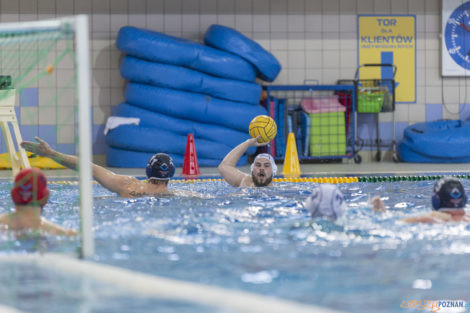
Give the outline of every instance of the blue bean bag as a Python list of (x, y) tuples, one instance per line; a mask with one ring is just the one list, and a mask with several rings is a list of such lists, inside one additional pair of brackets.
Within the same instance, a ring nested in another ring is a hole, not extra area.
[(273, 82), (281, 70), (281, 65), (275, 57), (256, 42), (250, 39), (234, 29), (225, 26), (213, 24), (206, 31), (204, 38), (204, 43), (210, 46), (232, 53), (241, 57), (250, 62), (259, 72), (260, 78), (269, 82)]
[(405, 129), (403, 138), (398, 147), (398, 152), (402, 160), (406, 162), (452, 163), (470, 162), (470, 122), (455, 120), (440, 120), (438, 121), (419, 123), (409, 126)]
[[(247, 131), (243, 132), (216, 125), (203, 123), (180, 119), (154, 112), (135, 106), (124, 103), (120, 103), (116, 108), (115, 115), (123, 117), (135, 117), (140, 118), (140, 126), (157, 127), (161, 129), (168, 130), (180, 135), (186, 136), (191, 133), (193, 134), (196, 140), (203, 139), (224, 144), (232, 148), (236, 146), (250, 137)], [(249, 155), (255, 153), (256, 147), (252, 147), (246, 151)]]
[(220, 78), (209, 75), (183, 67), (178, 66), (147, 61), (130, 56), (126, 56), (122, 61), (121, 66), (121, 76), (131, 81), (148, 84), (160, 87), (169, 88), (194, 92), (205, 94), (227, 100), (258, 104), (259, 102), (262, 90), (261, 86), (255, 83)]
[(152, 61), (183, 66), (202, 72), (221, 77), (238, 80), (253, 82), (256, 76), (256, 70), (250, 63), (236, 55), (215, 49), (190, 40), (171, 36), (161, 33), (129, 26), (125, 26), (120, 29), (116, 41), (117, 48), (127, 54), (140, 58)]
[[(155, 153), (142, 152), (125, 150), (111, 147), (108, 147), (107, 154), (106, 153), (107, 166), (113, 167), (128, 168), (142, 168), (142, 176), (146, 175), (144, 169), (148, 161)], [(217, 159), (212, 159), (202, 158), (198, 156), (198, 165), (201, 167), (215, 167), (220, 164), (221, 160)], [(179, 167), (183, 167), (184, 156), (182, 155), (171, 153), (170, 155), (173, 159), (175, 166)], [(238, 163), (239, 166), (247, 164), (247, 160), (246, 156), (243, 156)]]
[[(107, 144), (113, 147), (127, 150), (154, 153), (162, 152), (170, 154), (172, 153), (177, 154), (184, 155), (186, 147), (187, 136), (180, 135), (169, 131), (151, 127), (131, 125), (122, 125), (109, 131), (105, 138)], [(232, 148), (227, 145), (202, 139), (198, 139), (195, 143), (197, 155), (202, 158), (223, 159)]]
[(127, 103), (170, 116), (189, 120), (218, 125), (242, 131), (247, 132), (250, 121), (256, 116), (266, 114), (266, 110), (263, 106), (238, 102), (234, 102), (211, 97), (196, 93), (163, 88), (154, 86), (136, 83), (128, 83), (125, 92), (125, 98)]

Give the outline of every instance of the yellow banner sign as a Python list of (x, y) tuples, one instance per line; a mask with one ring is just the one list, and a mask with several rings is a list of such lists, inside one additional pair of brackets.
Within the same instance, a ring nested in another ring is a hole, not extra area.
[[(398, 68), (395, 77), (395, 102), (416, 102), (416, 39), (415, 16), (408, 15), (404, 16), (383, 16), (376, 15), (372, 16), (358, 16), (358, 28), (359, 64), (393, 64)], [(393, 79), (393, 67), (387, 66), (376, 66), (361, 69), (360, 73), (360, 79)]]

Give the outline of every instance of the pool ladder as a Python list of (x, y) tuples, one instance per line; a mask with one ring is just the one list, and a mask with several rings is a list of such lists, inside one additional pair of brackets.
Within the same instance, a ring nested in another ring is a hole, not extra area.
[[(20, 167), (25, 168), (30, 168), (30, 164), (25, 150), (20, 145), (22, 138), (18, 124), (15, 110), (16, 90), (14, 89), (5, 89), (0, 91), (0, 125), (8, 150), (11, 162), (13, 178), (20, 171)], [(12, 136), (8, 123), (11, 123), (12, 128), (16, 141), (16, 148)]]

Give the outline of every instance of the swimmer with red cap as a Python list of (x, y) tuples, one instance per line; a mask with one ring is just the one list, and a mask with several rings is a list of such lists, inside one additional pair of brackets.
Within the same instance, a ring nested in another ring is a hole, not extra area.
[[(118, 175), (107, 169), (96, 164), (92, 164), (93, 177), (104, 187), (113, 192), (117, 193), (122, 197), (134, 197), (155, 196), (163, 194), (174, 194), (167, 189), (168, 182), (175, 172), (175, 167), (172, 159), (168, 154), (162, 153), (157, 153), (149, 160), (146, 166), (147, 181), (140, 180), (132, 176), (122, 175)], [(35, 136), (36, 142), (23, 141), (20, 145), (26, 150), (32, 152), (38, 155), (50, 158), (58, 163), (71, 169), (77, 170), (78, 160), (77, 156), (64, 154), (54, 150), (50, 147), (48, 143)]]
[(15, 206), (15, 212), (7, 213), (0, 215), (0, 223), (6, 230), (17, 231), (24, 231), (29, 230), (38, 231), (53, 235), (77, 235), (76, 231), (71, 229), (67, 229), (53, 223), (41, 217), (42, 209), (46, 204), (49, 198), (49, 190), (47, 186), (47, 180), (43, 173), (38, 168), (28, 168), (20, 171), (17, 175), (15, 179), (14, 185), (11, 191), (11, 196)]

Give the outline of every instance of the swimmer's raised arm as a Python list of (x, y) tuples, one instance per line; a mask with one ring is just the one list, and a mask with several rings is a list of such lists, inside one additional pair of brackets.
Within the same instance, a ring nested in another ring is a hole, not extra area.
[[(52, 159), (58, 163), (70, 169), (77, 170), (78, 160), (77, 156), (60, 153), (51, 148), (49, 144), (43, 140), (37, 137), (35, 137), (36, 142), (25, 141), (20, 144), (26, 150), (41, 156), (47, 157)], [(127, 190), (126, 186), (130, 183), (136, 181), (137, 179), (133, 177), (121, 175), (118, 175), (98, 165), (92, 163), (92, 167), (93, 177), (104, 187), (121, 195)]]
[(219, 172), (222, 176), (228, 183), (234, 187), (239, 187), (244, 179), (247, 177), (251, 177), (247, 174), (242, 172), (236, 168), (236, 164), (249, 147), (254, 146), (264, 146), (269, 143), (257, 143), (258, 138), (252, 138), (243, 142), (230, 151), (221, 162), (218, 167)]
[[(113, 192), (117, 193), (122, 197), (134, 197), (151, 196), (168, 193), (167, 185), (170, 179), (174, 175), (175, 169), (171, 156), (165, 153), (156, 153), (149, 161), (146, 168), (147, 181), (141, 181), (132, 176), (118, 175), (107, 169), (98, 165), (91, 163), (93, 176), (102, 186)], [(21, 143), (21, 146), (28, 151), (35, 153), (41, 156), (49, 157), (60, 164), (76, 171), (78, 164), (78, 160), (77, 156), (64, 154), (54, 150), (44, 141), (37, 137), (35, 137), (36, 142), (32, 142), (26, 141)]]
[(22, 141), (21, 145), (24, 149), (30, 152), (37, 154), (37, 155), (47, 157), (52, 159), (58, 163), (71, 169), (76, 170), (78, 161), (77, 157), (75, 156), (63, 154), (52, 149), (48, 143), (41, 139), (37, 137), (33, 138), (38, 142)]
[(93, 164), (92, 170), (94, 179), (100, 184), (104, 187), (113, 192), (117, 193), (122, 197), (129, 197), (129, 191), (128, 186), (132, 183), (140, 181), (136, 178), (131, 176), (121, 175), (116, 174), (111, 171), (104, 168), (98, 165)]

